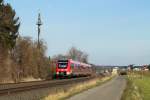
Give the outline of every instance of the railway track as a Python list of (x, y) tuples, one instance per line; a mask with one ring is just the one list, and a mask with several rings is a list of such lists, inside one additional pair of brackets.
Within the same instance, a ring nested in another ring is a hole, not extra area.
[(52, 88), (54, 87), (66, 85), (76, 83), (84, 82), (94, 78), (95, 77), (81, 77), (83, 78), (78, 78), (68, 79), (58, 80), (44, 81), (30, 82), (26, 82), (14, 84), (8, 84), (0, 85), (0, 93), (1, 97), (3, 95), (9, 95), (14, 93), (27, 91), (35, 89), (45, 88), (49, 88), (53, 87)]

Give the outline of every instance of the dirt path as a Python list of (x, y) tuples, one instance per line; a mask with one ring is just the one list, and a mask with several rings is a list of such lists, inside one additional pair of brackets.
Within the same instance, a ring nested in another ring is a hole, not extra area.
[(120, 100), (122, 94), (124, 89), (125, 89), (126, 84), (126, 80), (125, 80), (124, 76), (118, 76), (116, 77), (110, 81), (102, 85), (88, 90), (82, 93), (76, 95), (68, 99), (69, 100)]

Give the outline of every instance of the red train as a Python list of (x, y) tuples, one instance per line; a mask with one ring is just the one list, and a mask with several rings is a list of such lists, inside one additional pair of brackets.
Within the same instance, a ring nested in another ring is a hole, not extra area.
[(84, 63), (72, 60), (73, 59), (69, 59), (67, 60), (58, 60), (56, 64), (56, 76), (58, 77), (62, 77), (60, 76), (65, 77), (73, 77), (84, 76), (88, 76), (92, 75), (92, 66), (89, 64)]

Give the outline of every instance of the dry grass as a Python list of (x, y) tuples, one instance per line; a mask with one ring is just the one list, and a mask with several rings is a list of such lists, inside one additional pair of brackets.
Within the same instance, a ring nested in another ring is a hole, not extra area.
[(139, 89), (133, 82), (133, 80), (127, 79), (127, 85), (126, 89), (125, 89), (123, 94), (121, 100), (143, 100), (140, 93)]
[[(24, 78), (21, 79), (20, 82), (28, 82), (37, 81), (41, 81), (43, 80), (39, 78), (37, 79), (36, 79), (31, 76), (30, 77)], [(12, 79), (8, 78), (5, 78), (5, 80), (1, 80), (0, 83), (1, 84), (14, 83), (15, 83)]]
[(22, 82), (26, 82), (37, 81), (41, 81), (43, 79), (39, 79), (41, 78), (36, 79), (31, 76), (30, 77), (24, 78), (20, 81)]
[(63, 100), (72, 96), (76, 94), (91, 88), (99, 85), (109, 80), (113, 77), (113, 75), (109, 77), (107, 77), (94, 79), (89, 81), (90, 82), (83, 82), (81, 85), (81, 83), (76, 85), (72, 87), (67, 90), (61, 89), (56, 93), (55, 94), (51, 94), (43, 99), (46, 100)]
[(133, 72), (135, 73), (130, 73), (127, 78), (127, 86), (125, 90), (121, 100), (150, 100), (150, 72), (143, 72), (141, 75), (141, 72)]

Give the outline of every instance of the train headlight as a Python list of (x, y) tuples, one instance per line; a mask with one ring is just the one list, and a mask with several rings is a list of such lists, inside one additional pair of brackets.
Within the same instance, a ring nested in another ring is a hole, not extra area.
[(59, 74), (59, 72), (56, 72), (56, 74)]
[(67, 72), (67, 75), (71, 74), (69, 73), (71, 72)]

